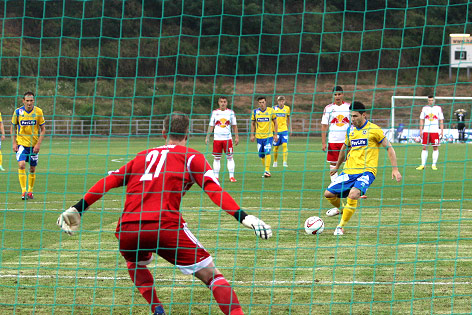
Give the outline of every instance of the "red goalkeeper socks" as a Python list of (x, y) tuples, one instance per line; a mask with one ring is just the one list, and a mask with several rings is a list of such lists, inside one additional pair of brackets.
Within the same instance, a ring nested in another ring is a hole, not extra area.
[(225, 315), (244, 315), (235, 292), (222, 274), (217, 274), (212, 277), (207, 284), (208, 288), (212, 291), (214, 297), (220, 308)]
[(146, 266), (137, 266), (136, 263), (127, 262), (128, 271), (130, 276), (136, 287), (137, 287), (141, 294), (151, 306), (152, 313), (158, 305), (162, 307), (162, 305), (160, 301), (157, 296), (156, 291), (153, 285), (153, 277), (149, 270)]

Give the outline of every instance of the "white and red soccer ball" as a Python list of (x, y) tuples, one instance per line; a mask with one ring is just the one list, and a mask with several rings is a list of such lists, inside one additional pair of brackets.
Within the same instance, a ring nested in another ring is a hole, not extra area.
[(322, 233), (324, 229), (324, 223), (322, 219), (317, 216), (313, 216), (306, 219), (304, 226), (305, 230), (307, 234), (313, 234), (313, 235)]

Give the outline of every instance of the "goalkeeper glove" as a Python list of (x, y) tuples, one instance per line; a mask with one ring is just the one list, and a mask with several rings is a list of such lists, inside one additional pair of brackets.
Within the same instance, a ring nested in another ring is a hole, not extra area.
[(79, 230), (80, 227), (81, 217), (78, 210), (74, 207), (70, 207), (70, 208), (63, 212), (59, 217), (56, 224), (60, 227), (62, 231), (63, 231), (69, 235), (72, 235)]
[(264, 223), (263, 221), (256, 217), (252, 215), (247, 215), (242, 221), (241, 223), (246, 227), (254, 230), (255, 235), (259, 236), (263, 239), (267, 239), (271, 237), (272, 237), (272, 233), (271, 226)]

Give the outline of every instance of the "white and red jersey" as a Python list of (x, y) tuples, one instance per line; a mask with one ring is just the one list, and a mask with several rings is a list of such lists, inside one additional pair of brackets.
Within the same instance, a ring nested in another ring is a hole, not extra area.
[(84, 200), (90, 205), (100, 199), (109, 189), (127, 185), (124, 210), (119, 222), (164, 221), (185, 222), (182, 218), (180, 211), (181, 199), (195, 182), (202, 187), (214, 203), (230, 214), (234, 215), (239, 207), (232, 197), (222, 189), (209, 164), (202, 153), (188, 147), (175, 145), (166, 145), (159, 147), (139, 152), (136, 157), (125, 165), (99, 181), (84, 195)]
[(328, 143), (344, 143), (346, 135), (347, 130), (350, 125), (350, 103), (344, 102), (341, 105), (337, 105), (334, 103), (327, 105), (324, 110), (321, 122), (322, 125), (328, 125)]
[(237, 125), (235, 114), (233, 110), (229, 109), (223, 110), (217, 109), (212, 112), (209, 125), (214, 127), (214, 140), (227, 140), (232, 139), (231, 126)]
[(420, 119), (424, 119), (424, 127), (423, 132), (432, 133), (439, 133), (440, 129), (439, 122), (440, 124), (440, 120), (444, 120), (444, 116), (441, 107), (437, 105), (432, 106), (426, 105), (428, 106), (424, 106), (420, 115)]

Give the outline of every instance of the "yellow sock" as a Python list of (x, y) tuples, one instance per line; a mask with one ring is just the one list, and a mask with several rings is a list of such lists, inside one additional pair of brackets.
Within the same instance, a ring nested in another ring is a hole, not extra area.
[(282, 145), (283, 151), (283, 162), (285, 162), (286, 164), (288, 157), (288, 148), (287, 143), (283, 143)]
[(278, 151), (279, 147), (278, 146), (274, 146), (273, 148), (274, 156), (274, 162), (277, 162), (278, 156)]
[(265, 170), (266, 172), (270, 172), (270, 171), (271, 155), (266, 155), (265, 162)]
[(0, 166), (2, 166), (3, 159), (1, 149), (0, 152)]
[(344, 207), (343, 209), (342, 218), (338, 226), (340, 226), (342, 227), (350, 220), (352, 216), (355, 212), (357, 207), (358, 201), (353, 199), (347, 198), (347, 203)]
[(26, 178), (27, 180), (26, 174), (26, 170), (24, 169), (18, 169), (18, 175), (21, 188), (23, 194), (24, 193), (26, 192)]
[(35, 173), (31, 173), (29, 174), (28, 183), (28, 192), (33, 192), (33, 189), (35, 181)]
[(334, 197), (326, 198), (333, 206), (339, 209), (341, 205), (341, 199), (337, 196)]

